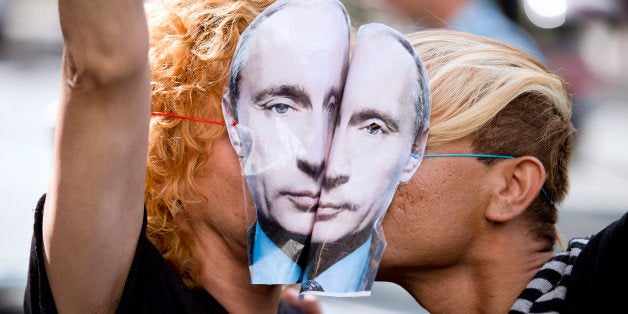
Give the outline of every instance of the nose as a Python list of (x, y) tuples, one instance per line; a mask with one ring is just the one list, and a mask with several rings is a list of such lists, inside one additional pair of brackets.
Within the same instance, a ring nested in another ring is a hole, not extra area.
[(301, 158), (297, 160), (297, 165), (298, 169), (299, 169), (313, 179), (318, 179), (321, 175), (323, 171), (324, 167), (324, 161), (316, 162), (314, 160), (310, 160), (306, 158), (301, 159)]
[(334, 137), (327, 162), (327, 166), (325, 172), (322, 185), (324, 190), (330, 190), (348, 182), (350, 178), (351, 169), (347, 152), (346, 143), (343, 132), (337, 130)]
[[(308, 176), (317, 181), (322, 175), (325, 168), (325, 157), (327, 141), (327, 131), (321, 129), (320, 124), (318, 127), (314, 126), (303, 126), (304, 133), (301, 137), (303, 146), (305, 147), (304, 153), (297, 157), (297, 166), (299, 170), (303, 172)], [(316, 130), (313, 133), (312, 130)]]

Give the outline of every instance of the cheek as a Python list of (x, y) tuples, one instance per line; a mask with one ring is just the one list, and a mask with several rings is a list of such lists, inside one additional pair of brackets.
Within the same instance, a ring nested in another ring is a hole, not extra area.
[(473, 228), (469, 226), (473, 218), (470, 214), (472, 200), (467, 198), (457, 186), (444, 177), (430, 176), (430, 181), (423, 180), (424, 173), (419, 172), (409, 183), (400, 186), (383, 221), (383, 229), (388, 245), (384, 254), (383, 262), (384, 267), (399, 266), (403, 265), (412, 267), (421, 266), (425, 267), (446, 265), (454, 262), (464, 253), (473, 236)]
[(203, 174), (203, 178), (207, 187), (207, 192), (212, 195), (214, 199), (221, 199), (220, 195), (231, 196), (238, 194), (242, 199), (242, 178), (239, 160), (229, 142), (227, 136), (215, 139), (210, 147), (211, 154)]
[[(394, 250), (403, 246), (416, 247), (416, 240), (422, 238), (422, 234), (433, 227), (429, 226), (435, 222), (427, 216), (434, 208), (422, 190), (412, 188), (412, 180), (411, 182), (398, 188), (394, 198), (383, 220), (383, 228), (389, 247), (387, 250)], [(412, 244), (407, 242), (415, 242)]]
[(251, 153), (247, 158), (247, 162), (252, 162), (255, 166), (256, 171), (263, 171), (268, 167), (284, 167), (292, 165), (292, 161), (297, 155), (302, 154), (311, 146), (311, 143), (316, 141), (308, 141), (318, 129), (311, 127), (304, 127), (303, 119), (273, 119), (259, 115), (258, 124), (251, 124), (248, 126), (251, 131), (251, 142), (252, 146)]
[[(343, 223), (345, 226), (341, 228), (350, 228), (357, 231), (371, 226), (373, 220), (375, 216), (375, 210), (369, 211), (369, 207), (365, 207), (360, 209), (359, 211), (353, 212), (348, 215)], [(371, 201), (368, 205), (372, 205)]]
[(198, 183), (202, 193), (207, 199), (207, 205), (199, 209), (199, 218), (215, 227), (224, 229), (225, 234), (232, 234), (238, 232), (246, 236), (246, 211), (245, 213), (243, 182), (240, 170), (239, 161), (226, 135), (215, 140), (209, 148), (211, 152), (210, 158), (203, 172), (199, 178)]
[(382, 187), (389, 191), (391, 186), (395, 186), (399, 182), (399, 178), (409, 154), (411, 145), (402, 142), (399, 138), (381, 139), (375, 139), (364, 136), (357, 132), (353, 132), (349, 142), (346, 154), (348, 154), (352, 172), (350, 177), (359, 179), (363, 188), (370, 188), (378, 194), (383, 194)]

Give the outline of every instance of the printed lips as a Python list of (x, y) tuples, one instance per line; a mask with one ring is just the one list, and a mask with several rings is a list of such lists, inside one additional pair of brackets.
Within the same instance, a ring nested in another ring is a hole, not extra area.
[(281, 194), (287, 196), (290, 201), (295, 204), (295, 207), (301, 210), (306, 211), (315, 211), (318, 204), (320, 193), (315, 193), (310, 191), (306, 191), (290, 192), (286, 191)]

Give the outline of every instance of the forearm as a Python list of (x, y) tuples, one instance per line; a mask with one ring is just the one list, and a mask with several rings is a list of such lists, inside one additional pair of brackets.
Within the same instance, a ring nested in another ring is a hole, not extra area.
[(148, 45), (147, 26), (141, 1), (87, 1), (59, 0), (60, 15), (65, 44), (62, 72), (62, 88), (57, 126), (55, 132), (55, 149), (53, 173), (45, 206), (43, 225), (44, 249), (49, 279), (58, 311), (85, 312), (92, 308), (103, 309), (115, 306), (124, 286), (141, 227), (150, 105), (150, 77), (147, 57)]

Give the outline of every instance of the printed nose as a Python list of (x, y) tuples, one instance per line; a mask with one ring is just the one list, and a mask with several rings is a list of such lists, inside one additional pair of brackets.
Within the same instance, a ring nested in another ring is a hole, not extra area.
[(324, 169), (324, 161), (315, 162), (311, 160), (303, 159), (298, 159), (297, 161), (297, 165), (298, 169), (299, 169), (305, 173), (310, 177), (316, 180), (320, 177)]
[(350, 178), (350, 166), (347, 154), (344, 140), (342, 135), (337, 133), (334, 139), (331, 147), (323, 180), (323, 188), (326, 190), (330, 190), (348, 182)]
[(315, 180), (317, 180), (322, 176), (325, 166), (326, 134), (318, 134), (316, 132), (307, 134), (301, 137), (303, 141), (303, 145), (306, 147), (303, 155), (297, 157), (297, 168)]

